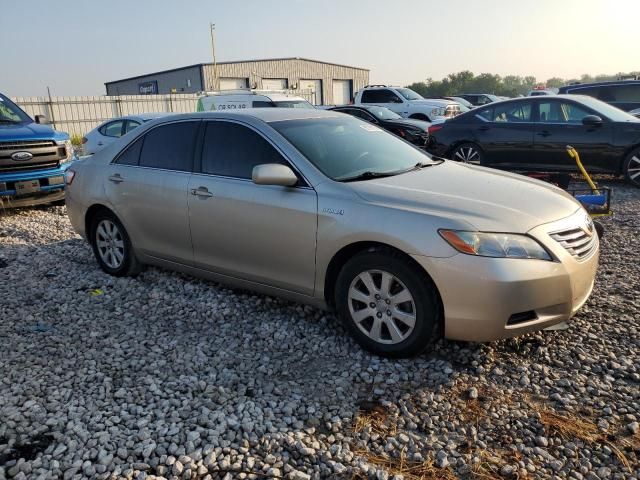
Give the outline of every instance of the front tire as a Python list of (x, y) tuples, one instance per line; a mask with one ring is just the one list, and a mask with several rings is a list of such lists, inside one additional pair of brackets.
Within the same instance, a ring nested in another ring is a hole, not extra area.
[(141, 271), (141, 265), (135, 255), (128, 235), (124, 227), (117, 217), (112, 213), (106, 210), (100, 212), (92, 219), (90, 240), (94, 254), (99, 265), (104, 272), (117, 277), (130, 276), (135, 276)]
[(451, 154), (450, 158), (455, 161), (479, 165), (484, 165), (484, 154), (481, 148), (477, 144), (469, 142), (466, 142), (455, 147)]
[(438, 338), (437, 332), (440, 320), (440, 310), (436, 288), (426, 274), (401, 255), (391, 251), (367, 251), (356, 255), (344, 265), (337, 279), (335, 293), (336, 307), (346, 327), (358, 343), (364, 348), (378, 355), (394, 358), (414, 356), (422, 352)]
[(631, 184), (637, 187), (640, 187), (640, 148), (637, 148), (629, 154), (625, 160), (623, 168), (624, 176), (626, 181)]

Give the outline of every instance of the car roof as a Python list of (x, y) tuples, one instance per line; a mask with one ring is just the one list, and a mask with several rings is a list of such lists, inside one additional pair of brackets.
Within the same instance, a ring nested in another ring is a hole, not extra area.
[(327, 110), (315, 109), (281, 108), (248, 108), (244, 109), (238, 109), (231, 111), (225, 110), (221, 110), (180, 114), (176, 114), (166, 118), (168, 120), (191, 118), (192, 119), (205, 119), (209, 118), (232, 119), (239, 119), (249, 116), (263, 121), (267, 123), (280, 121), (293, 120), (300, 120), (316, 118), (324, 118), (339, 117), (344, 114)]
[(618, 80), (616, 81), (607, 81), (599, 82), (583, 83), (579, 83), (567, 85), (560, 87), (560, 91), (561, 90), (576, 88), (581, 88), (612, 85), (636, 85), (640, 84), (640, 80)]

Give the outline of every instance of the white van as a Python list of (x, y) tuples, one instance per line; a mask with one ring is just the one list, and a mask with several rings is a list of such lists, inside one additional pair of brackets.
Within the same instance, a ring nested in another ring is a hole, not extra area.
[(197, 111), (223, 110), (253, 108), (273, 107), (288, 108), (298, 108), (311, 109), (316, 108), (302, 97), (294, 96), (287, 93), (250, 90), (224, 90), (217, 92), (208, 92), (203, 94), (198, 98), (197, 107)]

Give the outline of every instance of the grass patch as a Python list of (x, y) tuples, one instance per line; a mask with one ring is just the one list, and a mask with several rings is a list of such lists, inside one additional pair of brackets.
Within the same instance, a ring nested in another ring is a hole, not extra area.
[[(374, 455), (367, 451), (356, 451), (355, 454), (365, 459), (369, 463), (385, 470), (390, 476), (397, 475), (402, 475), (405, 480), (455, 480), (458, 478), (450, 468), (437, 468), (431, 459), (421, 462), (415, 462), (407, 460), (403, 450), (398, 458), (392, 457)], [(353, 480), (363, 480), (369, 477), (367, 477), (356, 473)]]

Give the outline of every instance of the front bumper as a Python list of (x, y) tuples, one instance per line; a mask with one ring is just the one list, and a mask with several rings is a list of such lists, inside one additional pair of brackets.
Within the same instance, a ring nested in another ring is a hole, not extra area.
[[(579, 260), (574, 257), (548, 234), (568, 223), (575, 222), (576, 215), (562, 221), (534, 228), (529, 234), (543, 243), (557, 260), (549, 261), (477, 257), (461, 254), (448, 258), (412, 256), (431, 276), (439, 291), (443, 303), (445, 338), (456, 340), (485, 342), (517, 336), (553, 325), (571, 318), (587, 300), (593, 289), (599, 255), (599, 246), (586, 258)], [(580, 209), (581, 219), (585, 213)]]
[[(23, 172), (0, 173), (0, 203), (6, 208), (22, 207), (31, 206), (48, 203), (64, 199), (64, 175), (72, 162), (68, 162), (59, 166), (60, 167), (40, 170), (34, 170)], [(36, 179), (39, 184), (39, 190), (25, 195), (19, 195), (15, 186), (17, 182), (31, 181)]]

